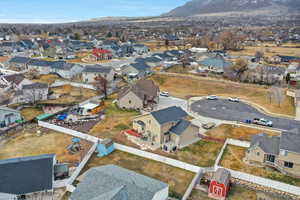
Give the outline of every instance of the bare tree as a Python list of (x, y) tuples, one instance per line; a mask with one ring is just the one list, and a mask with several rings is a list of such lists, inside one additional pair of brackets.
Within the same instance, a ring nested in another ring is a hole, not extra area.
[(94, 84), (96, 88), (97, 91), (102, 94), (103, 92), (104, 96), (105, 100), (107, 97), (107, 86), (108, 82), (105, 78), (100, 75), (96, 77), (95, 80), (96, 82)]
[(38, 79), (40, 75), (38, 70), (34, 69), (30, 69), (27, 73), (27, 78), (31, 80), (34, 79)]
[(231, 68), (236, 74), (237, 79), (240, 80), (241, 80), (241, 77), (244, 72), (248, 70), (248, 62), (246, 60), (242, 59), (238, 59), (236, 62)]

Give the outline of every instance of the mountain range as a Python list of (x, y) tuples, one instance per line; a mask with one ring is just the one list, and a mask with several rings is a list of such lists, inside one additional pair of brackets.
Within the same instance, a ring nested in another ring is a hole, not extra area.
[(250, 13), (254, 14), (256, 13), (265, 14), (280, 15), (291, 14), (295, 13), (300, 12), (300, 0), (191, 0), (184, 5), (176, 8), (167, 13), (161, 16), (181, 17), (194, 16), (206, 14), (211, 14), (216, 13), (214, 14), (227, 13)]

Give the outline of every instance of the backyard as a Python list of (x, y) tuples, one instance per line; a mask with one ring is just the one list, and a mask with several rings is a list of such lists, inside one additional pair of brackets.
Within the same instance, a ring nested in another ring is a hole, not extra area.
[(268, 87), (253, 85), (237, 83), (223, 80), (212, 79), (194, 76), (195, 75), (187, 75), (181, 76), (180, 74), (174, 75), (169, 75), (162, 74), (158, 75), (154, 75), (152, 78), (159, 86), (161, 91), (167, 91), (173, 96), (186, 99), (195, 96), (220, 95), (218, 96), (234, 96), (243, 99), (247, 100), (260, 105), (264, 107), (271, 112), (285, 115), (294, 116), (295, 112), (294, 102), (291, 97), (286, 97), (280, 107), (279, 105), (273, 102), (270, 102), (270, 92)]
[(224, 141), (228, 138), (234, 139), (241, 140), (251, 141), (252, 137), (257, 134), (263, 133), (267, 133), (269, 135), (278, 135), (279, 133), (263, 130), (242, 126), (231, 125), (225, 124), (223, 124), (213, 129), (206, 132), (205, 134), (209, 137), (215, 138), (217, 139), (224, 140)]
[(90, 168), (99, 166), (104, 165), (112, 164), (120, 166), (136, 172), (159, 180), (169, 184), (169, 191), (171, 196), (180, 197), (184, 194), (188, 186), (192, 180), (195, 175), (191, 172), (190, 172), (158, 162), (147, 159), (120, 151), (116, 151), (108, 156), (101, 158), (96, 157), (98, 156), (92, 156), (92, 157), (84, 168), (82, 173)]
[(58, 75), (52, 74), (48, 74), (44, 75), (39, 75), (41, 76), (37, 79), (31, 80), (34, 82), (45, 83), (50, 85), (52, 84), (57, 80), (61, 80), (61, 79)]
[(42, 109), (37, 107), (29, 107), (21, 109), (21, 114), (23, 118), (27, 121), (31, 120), (44, 113)]
[[(257, 200), (257, 196), (255, 191), (247, 189), (243, 187), (236, 185), (232, 185), (234, 186), (231, 186), (229, 194), (227, 198), (229, 200)], [(188, 200), (195, 200), (212, 199), (210, 198), (209, 198), (207, 193), (200, 190), (198, 190), (194, 189), (191, 194)]]
[(70, 85), (65, 85), (63, 86), (62, 86), (51, 88), (51, 91), (60, 96), (58, 99), (52, 100), (48, 100), (43, 102), (43, 103), (56, 104), (70, 104), (79, 103), (84, 101), (95, 96), (97, 96), (97, 92), (94, 90), (84, 88), (74, 87)]
[(246, 148), (229, 145), (228, 145), (225, 150), (221, 160), (220, 165), (226, 168), (243, 172), (271, 179), (289, 184), (297, 186), (300, 186), (300, 179), (281, 174), (281, 173), (273, 169), (266, 167), (256, 167), (248, 165), (245, 163), (243, 161), (247, 149)]
[(91, 146), (91, 144), (85, 141), (81, 141), (81, 143), (83, 150), (75, 154), (70, 154), (66, 148), (72, 143), (72, 137), (47, 129), (40, 127), (24, 127), (23, 129), (13, 135), (16, 135), (4, 143), (0, 145), (0, 159), (6, 159), (19, 157), (30, 156), (55, 153), (59, 162), (69, 163), (74, 164), (79, 163)]

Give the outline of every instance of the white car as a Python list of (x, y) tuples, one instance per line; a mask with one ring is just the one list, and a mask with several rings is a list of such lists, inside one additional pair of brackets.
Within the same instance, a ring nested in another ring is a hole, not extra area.
[(207, 96), (206, 99), (209, 100), (218, 100), (218, 97), (214, 95), (209, 95), (211, 96)]
[(165, 91), (161, 91), (163, 92), (160, 92), (160, 96), (169, 97), (169, 93)]
[(253, 122), (253, 124), (261, 125), (264, 126), (273, 127), (273, 122), (269, 120), (261, 118), (254, 118), (252, 122)]
[(240, 100), (236, 97), (229, 97), (228, 100), (232, 102), (239, 102)]

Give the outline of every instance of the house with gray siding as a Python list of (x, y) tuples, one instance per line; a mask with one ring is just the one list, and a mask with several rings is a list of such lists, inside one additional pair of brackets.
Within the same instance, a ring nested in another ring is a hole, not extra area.
[(67, 63), (63, 61), (59, 62), (57, 62), (52, 64), (51, 69), (50, 68), (51, 73), (55, 73), (59, 75), (61, 77), (67, 79), (71, 79), (75, 77), (80, 75), (82, 72), (84, 68), (82, 65), (77, 64)]
[(7, 127), (19, 120), (22, 120), (22, 117), (20, 111), (9, 108), (4, 106), (0, 106), (0, 128)]
[(16, 91), (14, 98), (13, 98), (11, 103), (35, 103), (39, 101), (43, 101), (48, 100), (48, 98), (49, 88), (47, 84), (41, 83), (32, 83), (34, 84), (23, 85), (21, 90)]
[(82, 175), (82, 179), (79, 183), (74, 191), (71, 195), (70, 200), (137, 200), (167, 200), (169, 187), (167, 184), (155, 179), (142, 175), (130, 170), (113, 165), (104, 165), (106, 166), (101, 166), (90, 169)]
[(114, 79), (115, 73), (112, 67), (103, 66), (99, 65), (88, 65), (86, 66), (85, 66), (83, 71), (82, 72), (82, 81), (86, 83), (91, 83), (95, 82), (95, 78), (99, 76), (101, 76), (107, 80), (108, 82), (112, 82)]

